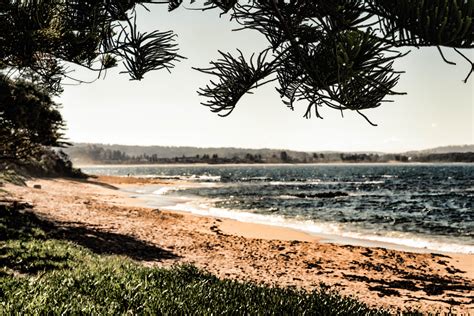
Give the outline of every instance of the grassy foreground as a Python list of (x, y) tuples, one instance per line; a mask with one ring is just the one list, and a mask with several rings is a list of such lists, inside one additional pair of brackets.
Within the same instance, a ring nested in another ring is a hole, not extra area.
[(219, 279), (192, 266), (182, 266), (170, 269), (145, 267), (125, 257), (100, 255), (95, 254), (91, 250), (68, 241), (54, 238), (50, 224), (40, 220), (31, 213), (20, 211), (15, 207), (0, 204), (0, 314), (37, 314), (54, 313), (121, 314), (126, 313), (141, 314), (265, 314), (358, 315), (387, 315), (385, 311), (371, 309), (361, 303), (349, 298), (342, 297), (323, 288), (310, 293), (296, 290), (265, 287), (247, 283)]

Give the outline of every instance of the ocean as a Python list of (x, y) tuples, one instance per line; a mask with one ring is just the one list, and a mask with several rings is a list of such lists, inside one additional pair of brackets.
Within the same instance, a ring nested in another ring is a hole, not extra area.
[(138, 166), (97, 166), (81, 168), (88, 174), (151, 177), (172, 180), (187, 180), (185, 185), (167, 186), (152, 185), (127, 189), (131, 195), (145, 199), (150, 206), (234, 219), (242, 221), (260, 223), (291, 228), (317, 235), (330, 242), (366, 245), (387, 245), (393, 248), (412, 249), (441, 252), (474, 253), (474, 164), (319, 164), (315, 165), (227, 165), (181, 166), (177, 165), (161, 166), (148, 165)]

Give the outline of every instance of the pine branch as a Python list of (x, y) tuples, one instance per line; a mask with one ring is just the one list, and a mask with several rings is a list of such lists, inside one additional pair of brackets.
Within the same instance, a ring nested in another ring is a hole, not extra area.
[(198, 91), (199, 95), (210, 99), (202, 104), (210, 108), (212, 112), (219, 112), (219, 116), (227, 116), (234, 110), (237, 103), (245, 93), (251, 93), (251, 90), (277, 79), (275, 78), (264, 80), (275, 71), (277, 57), (271, 62), (265, 62), (268, 50), (259, 54), (254, 62), (254, 55), (252, 55), (248, 63), (244, 58), (242, 53), (239, 49), (239, 57), (234, 57), (227, 53), (220, 52), (222, 57), (216, 61), (211, 62), (212, 67), (208, 68), (193, 68), (201, 72), (212, 75), (217, 77), (219, 81), (215, 82), (211, 80), (210, 84)]

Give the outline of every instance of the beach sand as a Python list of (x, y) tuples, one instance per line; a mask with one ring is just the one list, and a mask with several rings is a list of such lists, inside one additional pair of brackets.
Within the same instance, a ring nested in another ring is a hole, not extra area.
[[(65, 179), (31, 179), (25, 187), (8, 184), (4, 187), (13, 197), (32, 204), (34, 213), (54, 224), (54, 235), (83, 245), (98, 253), (126, 255), (146, 265), (167, 266), (186, 263), (191, 263), (220, 277), (248, 281), (282, 287), (293, 287), (311, 289), (319, 287), (321, 282), (345, 295), (353, 296), (369, 305), (393, 309), (418, 308), (424, 311), (437, 312), (453, 311), (463, 315), (474, 314), (474, 255), (418, 253), (391, 250), (380, 247), (367, 247), (321, 243), (318, 237), (294, 230), (258, 224), (244, 223), (233, 220), (200, 216), (145, 207), (143, 202), (117, 189), (148, 184), (177, 185), (173, 181), (111, 177), (101, 177), (84, 181)], [(32, 189), (35, 184), (41, 185), (41, 189)]]

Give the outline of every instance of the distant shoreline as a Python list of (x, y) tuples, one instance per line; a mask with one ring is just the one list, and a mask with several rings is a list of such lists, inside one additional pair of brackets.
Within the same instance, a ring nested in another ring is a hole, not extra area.
[(372, 151), (358, 152), (324, 151), (299, 151), (284, 149), (253, 149), (224, 147), (216, 148), (185, 147), (139, 146), (91, 144), (76, 144), (71, 147), (63, 149), (73, 162), (80, 164), (207, 164), (211, 165), (232, 164), (291, 164), (334, 163), (381, 163), (400, 162), (404, 163), (413, 162), (474, 162), (474, 145), (440, 148), (430, 150), (399, 153), (389, 153)]
[(343, 166), (352, 165), (403, 165), (426, 165), (459, 164), (474, 164), (474, 162), (404, 162), (395, 161), (391, 162), (332, 162), (310, 163), (224, 163), (220, 164), (206, 163), (146, 163), (138, 164), (134, 163), (130, 164), (124, 163), (118, 164), (114, 163), (108, 164), (109, 163), (86, 164), (74, 164), (74, 167), (78, 168), (99, 167), (134, 167), (153, 166), (162, 167), (173, 166), (193, 167), (224, 166), (298, 166), (339, 165)]

